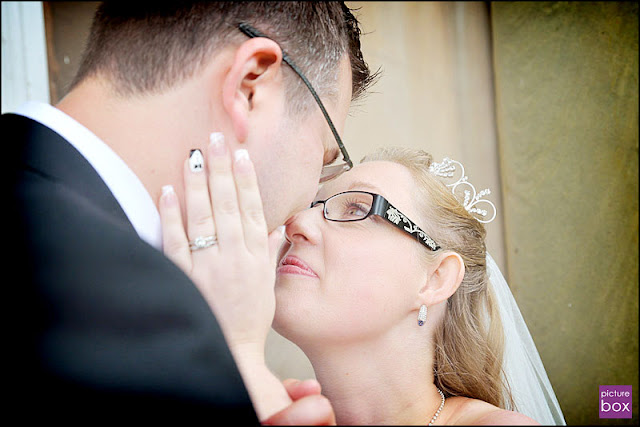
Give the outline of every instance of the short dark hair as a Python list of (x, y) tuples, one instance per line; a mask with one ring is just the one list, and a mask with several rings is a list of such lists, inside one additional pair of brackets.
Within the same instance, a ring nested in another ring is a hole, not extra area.
[[(352, 99), (357, 99), (375, 79), (378, 73), (372, 74), (363, 58), (360, 45), (360, 30), (358, 21), (344, 2), (289, 1), (237, 2), (183, 1), (156, 1), (110, 2), (102, 2), (96, 11), (87, 43), (78, 72), (72, 84), (72, 88), (89, 76), (103, 74), (114, 80), (114, 90), (124, 96), (163, 91), (194, 75), (214, 51), (230, 43), (240, 43), (247, 38), (237, 29), (240, 22), (247, 22), (276, 41), (306, 75), (319, 93), (330, 94), (335, 87), (337, 66), (344, 54), (348, 54), (352, 70)], [(289, 98), (299, 98), (306, 89), (301, 81), (289, 70)]]

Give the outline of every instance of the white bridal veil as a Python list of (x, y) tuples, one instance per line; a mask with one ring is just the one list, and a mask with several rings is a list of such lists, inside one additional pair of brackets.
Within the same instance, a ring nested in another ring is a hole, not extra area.
[(487, 270), (492, 288), (496, 297), (505, 334), (504, 372), (509, 383), (517, 411), (526, 415), (544, 425), (566, 425), (564, 417), (534, 342), (508, 285), (495, 261), (487, 251)]

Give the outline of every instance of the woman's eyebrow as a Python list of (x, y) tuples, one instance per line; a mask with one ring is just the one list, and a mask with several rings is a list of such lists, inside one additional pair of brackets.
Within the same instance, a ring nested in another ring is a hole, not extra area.
[(367, 189), (377, 193), (380, 192), (380, 189), (374, 185), (370, 183), (362, 181), (355, 181), (353, 182), (352, 182), (347, 191), (352, 190), (357, 188), (358, 189)]
[[(330, 195), (334, 195), (346, 191), (350, 191), (356, 189), (364, 191), (368, 190), (377, 194), (379, 194), (381, 190), (374, 185), (364, 181), (355, 181), (346, 189)], [(314, 199), (314, 202), (322, 199), (317, 195), (321, 193), (319, 192)], [(328, 195), (325, 199), (329, 197)]]

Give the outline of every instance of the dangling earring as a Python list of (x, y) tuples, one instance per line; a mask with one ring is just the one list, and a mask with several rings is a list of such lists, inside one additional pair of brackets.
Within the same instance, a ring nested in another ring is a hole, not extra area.
[(424, 305), (421, 305), (418, 316), (418, 324), (419, 326), (423, 326), (426, 320), (427, 312), (427, 306), (423, 304)]

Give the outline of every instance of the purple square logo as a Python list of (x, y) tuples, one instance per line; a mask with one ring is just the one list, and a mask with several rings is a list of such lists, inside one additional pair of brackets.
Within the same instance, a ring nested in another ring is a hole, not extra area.
[(601, 385), (599, 388), (599, 418), (632, 418), (632, 385), (620, 385), (616, 386), (612, 385)]

